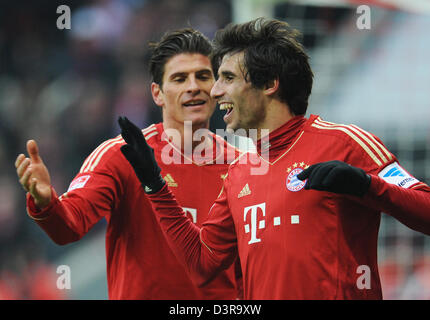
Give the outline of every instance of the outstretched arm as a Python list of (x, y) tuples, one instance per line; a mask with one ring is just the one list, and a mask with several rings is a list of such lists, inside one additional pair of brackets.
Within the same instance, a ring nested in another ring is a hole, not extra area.
[(407, 189), (387, 182), (376, 175), (368, 174), (363, 170), (340, 161), (329, 161), (312, 165), (297, 176), (301, 180), (307, 179), (305, 189), (312, 189), (350, 195), (358, 197), (367, 205), (377, 210), (391, 215), (412, 229), (426, 234), (430, 236), (430, 188), (420, 182), (420, 188), (415, 188)]
[[(20, 184), (27, 193), (27, 210), (30, 217), (49, 235), (52, 240), (58, 244), (65, 244), (79, 239), (80, 237), (71, 226), (71, 225), (61, 217), (66, 216), (67, 209), (62, 206), (54, 190), (51, 185), (51, 181), (49, 172), (40, 155), (37, 143), (33, 140), (29, 140), (26, 145), (29, 158), (22, 154), (18, 155), (15, 164), (17, 174)], [(52, 215), (48, 218), (45, 213), (52, 211), (51, 208), (56, 208), (55, 212), (64, 214)]]
[(78, 174), (74, 181), (84, 179), (86, 183), (81, 183), (82, 187), (66, 193), (59, 198), (52, 186), (49, 173), (39, 153), (37, 143), (31, 139), (27, 144), (28, 158), (22, 153), (16, 158), (15, 165), (19, 181), (27, 194), (27, 211), (29, 215), (47, 234), (55, 243), (62, 245), (79, 240), (96, 223), (104, 216), (110, 212), (116, 194), (120, 179), (112, 170), (104, 169), (91, 172)]

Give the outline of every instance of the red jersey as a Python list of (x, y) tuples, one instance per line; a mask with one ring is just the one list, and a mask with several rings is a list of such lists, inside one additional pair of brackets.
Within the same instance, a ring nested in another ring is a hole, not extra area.
[[(346, 126), (327, 122), (314, 115), (307, 119), (297, 116), (270, 134), (268, 142), (258, 144), (257, 149), (260, 153), (248, 153), (241, 156), (230, 166), (223, 191), (212, 207), (208, 219), (200, 230), (178, 217), (173, 227), (176, 203), (166, 187), (158, 193), (150, 196), (157, 211), (162, 228), (168, 236), (179, 232), (187, 239), (194, 238), (193, 242), (169, 238), (169, 244), (184, 255), (182, 259), (189, 264), (197, 281), (201, 281), (229, 265), (238, 251), (242, 268), (245, 299), (382, 299), (382, 294), (377, 265), (377, 240), (381, 211), (390, 214), (413, 229), (430, 234), (430, 188), (413, 177), (399, 165), (395, 156), (389, 152), (377, 137), (353, 125)], [(304, 190), (305, 181), (297, 180), (297, 175), (310, 165), (331, 160), (339, 160), (363, 169), (371, 176), (371, 187), (363, 198), (313, 190)], [(264, 148), (269, 148), (269, 156), (264, 158), (260, 155)]]
[[(132, 168), (120, 151), (120, 147), (126, 142), (120, 136), (102, 143), (84, 162), (80, 171), (71, 183), (68, 191), (58, 198), (53, 190), (52, 202), (40, 212), (36, 209), (32, 197), (28, 194), (28, 213), (46, 232), (57, 244), (64, 244), (78, 240), (85, 234), (104, 216), (108, 222), (106, 240), (107, 278), (110, 299), (235, 299), (238, 295), (233, 267), (222, 273), (218, 277), (200, 289), (196, 287), (183, 266), (179, 264), (173, 252), (168, 246), (145, 194), (139, 191), (141, 186)], [(230, 152), (232, 148), (221, 138), (212, 134), (214, 150), (213, 155), (206, 155), (206, 159), (195, 157), (193, 162), (184, 155), (163, 137), (163, 126), (160, 122), (143, 130), (146, 139), (154, 151), (156, 159), (160, 165), (162, 175), (184, 209), (189, 219), (199, 226), (206, 218), (207, 212), (219, 193), (228, 167), (228, 156), (237, 156), (237, 151)], [(172, 164), (163, 164), (169, 160), (177, 162)]]

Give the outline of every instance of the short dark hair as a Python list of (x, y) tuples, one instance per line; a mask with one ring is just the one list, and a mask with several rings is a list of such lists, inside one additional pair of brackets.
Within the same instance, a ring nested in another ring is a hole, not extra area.
[(177, 54), (186, 53), (198, 53), (209, 57), (211, 54), (213, 49), (212, 44), (207, 37), (200, 32), (191, 28), (184, 28), (177, 30), (168, 32), (163, 35), (159, 42), (150, 42), (149, 45), (152, 50), (152, 54), (149, 61), (149, 69), (152, 77), (152, 81), (162, 86), (162, 80), (164, 73), (164, 68), (169, 59)]
[(308, 105), (308, 99), (312, 89), (313, 73), (309, 64), (309, 58), (304, 49), (297, 39), (300, 33), (290, 27), (288, 23), (273, 19), (259, 18), (243, 24), (230, 24), (216, 33), (214, 41), (214, 50), (212, 58), (215, 75), (225, 54), (244, 52), (245, 79), (250, 81), (255, 88), (263, 88), (275, 79), (279, 79), (279, 99), (288, 104), (292, 113), (296, 115), (305, 115)]

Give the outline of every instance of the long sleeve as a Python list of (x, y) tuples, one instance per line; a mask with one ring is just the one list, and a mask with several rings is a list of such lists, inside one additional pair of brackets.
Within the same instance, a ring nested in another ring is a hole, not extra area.
[(169, 245), (179, 260), (188, 270), (196, 284), (201, 286), (208, 282), (221, 271), (229, 267), (233, 262), (237, 254), (236, 239), (234, 228), (234, 224), (228, 208), (226, 194), (221, 195), (215, 202), (208, 215), (208, 219), (203, 225), (201, 229), (194, 224), (185, 215), (169, 188), (166, 186), (156, 194), (149, 195), (153, 208), (157, 215), (158, 220)]
[(430, 188), (421, 182), (419, 187), (407, 189), (387, 182), (375, 175), (371, 175), (371, 184), (368, 192), (365, 196), (363, 200), (374, 208), (390, 215), (397, 219), (404, 224), (414, 230), (430, 235)]
[[(115, 202), (115, 187), (108, 177), (102, 177), (98, 174), (92, 173), (85, 188), (77, 189), (67, 192), (58, 198), (55, 189), (51, 188), (51, 201), (49, 205), (42, 210), (38, 210), (31, 195), (27, 193), (27, 210), (28, 214), (47, 234), (55, 243), (62, 245), (79, 240), (100, 220), (111, 212)], [(74, 180), (79, 179), (79, 174)]]
[(33, 199), (29, 193), (27, 193), (27, 213), (46, 233), (57, 245), (62, 245), (79, 240), (83, 236), (84, 232), (79, 232), (78, 227), (75, 223), (73, 216), (61, 202), (53, 188), (51, 188), (51, 201), (47, 207), (40, 211), (36, 206)]
[(119, 155), (119, 149), (117, 146), (107, 150), (100, 159), (96, 166), (90, 170), (81, 170), (71, 183), (68, 191), (59, 197), (58, 197), (53, 187), (51, 193), (52, 195), (50, 204), (42, 210), (38, 210), (34, 203), (33, 198), (27, 193), (27, 213), (47, 234), (55, 243), (62, 245), (79, 240), (99, 221), (104, 217), (108, 215), (117, 207), (124, 188), (122, 181), (127, 180), (121, 176), (127, 177), (131, 171), (127, 171), (125, 164), (128, 164)]

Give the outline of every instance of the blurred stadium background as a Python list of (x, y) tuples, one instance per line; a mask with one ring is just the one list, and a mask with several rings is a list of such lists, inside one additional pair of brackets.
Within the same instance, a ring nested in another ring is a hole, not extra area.
[[(16, 1), (0, 0), (0, 299), (107, 299), (104, 241), (106, 222), (102, 220), (79, 242), (61, 247), (54, 244), (28, 217), (25, 210), (25, 195), (16, 178), (14, 164), (16, 156), (25, 150), (25, 142), (31, 138), (38, 140), (41, 154), (50, 171), (53, 185), (59, 193), (64, 192), (86, 157), (99, 143), (120, 133), (115, 121), (118, 115), (125, 115), (143, 127), (160, 119), (160, 112), (151, 99), (146, 64), (148, 56), (147, 41), (158, 39), (167, 30), (190, 25), (212, 38), (216, 30), (233, 21), (240, 22), (260, 16), (270, 16), (283, 19), (302, 32), (302, 40), (310, 55), (315, 75), (315, 83), (308, 114), (319, 114), (328, 121), (356, 124), (380, 137), (392, 152), (396, 154), (404, 167), (424, 182), (430, 184), (430, 38), (427, 33), (430, 28), (430, 4), (424, 0), (378, 0), (368, 1), (342, 0), (282, 1), (276, 0), (132, 0)], [(387, 215), (383, 215), (378, 246), (381, 277), (385, 299), (430, 299), (430, 238), (409, 229)], [(57, 6), (67, 4), (72, 12), (71, 30), (57, 30)], [(356, 23), (358, 18), (357, 7), (365, 3), (371, 7), (371, 30), (358, 30)], [(58, 290), (56, 268), (67, 264), (71, 269), (71, 290)], [(217, 111), (211, 123), (211, 129), (224, 128), (221, 111)]]

